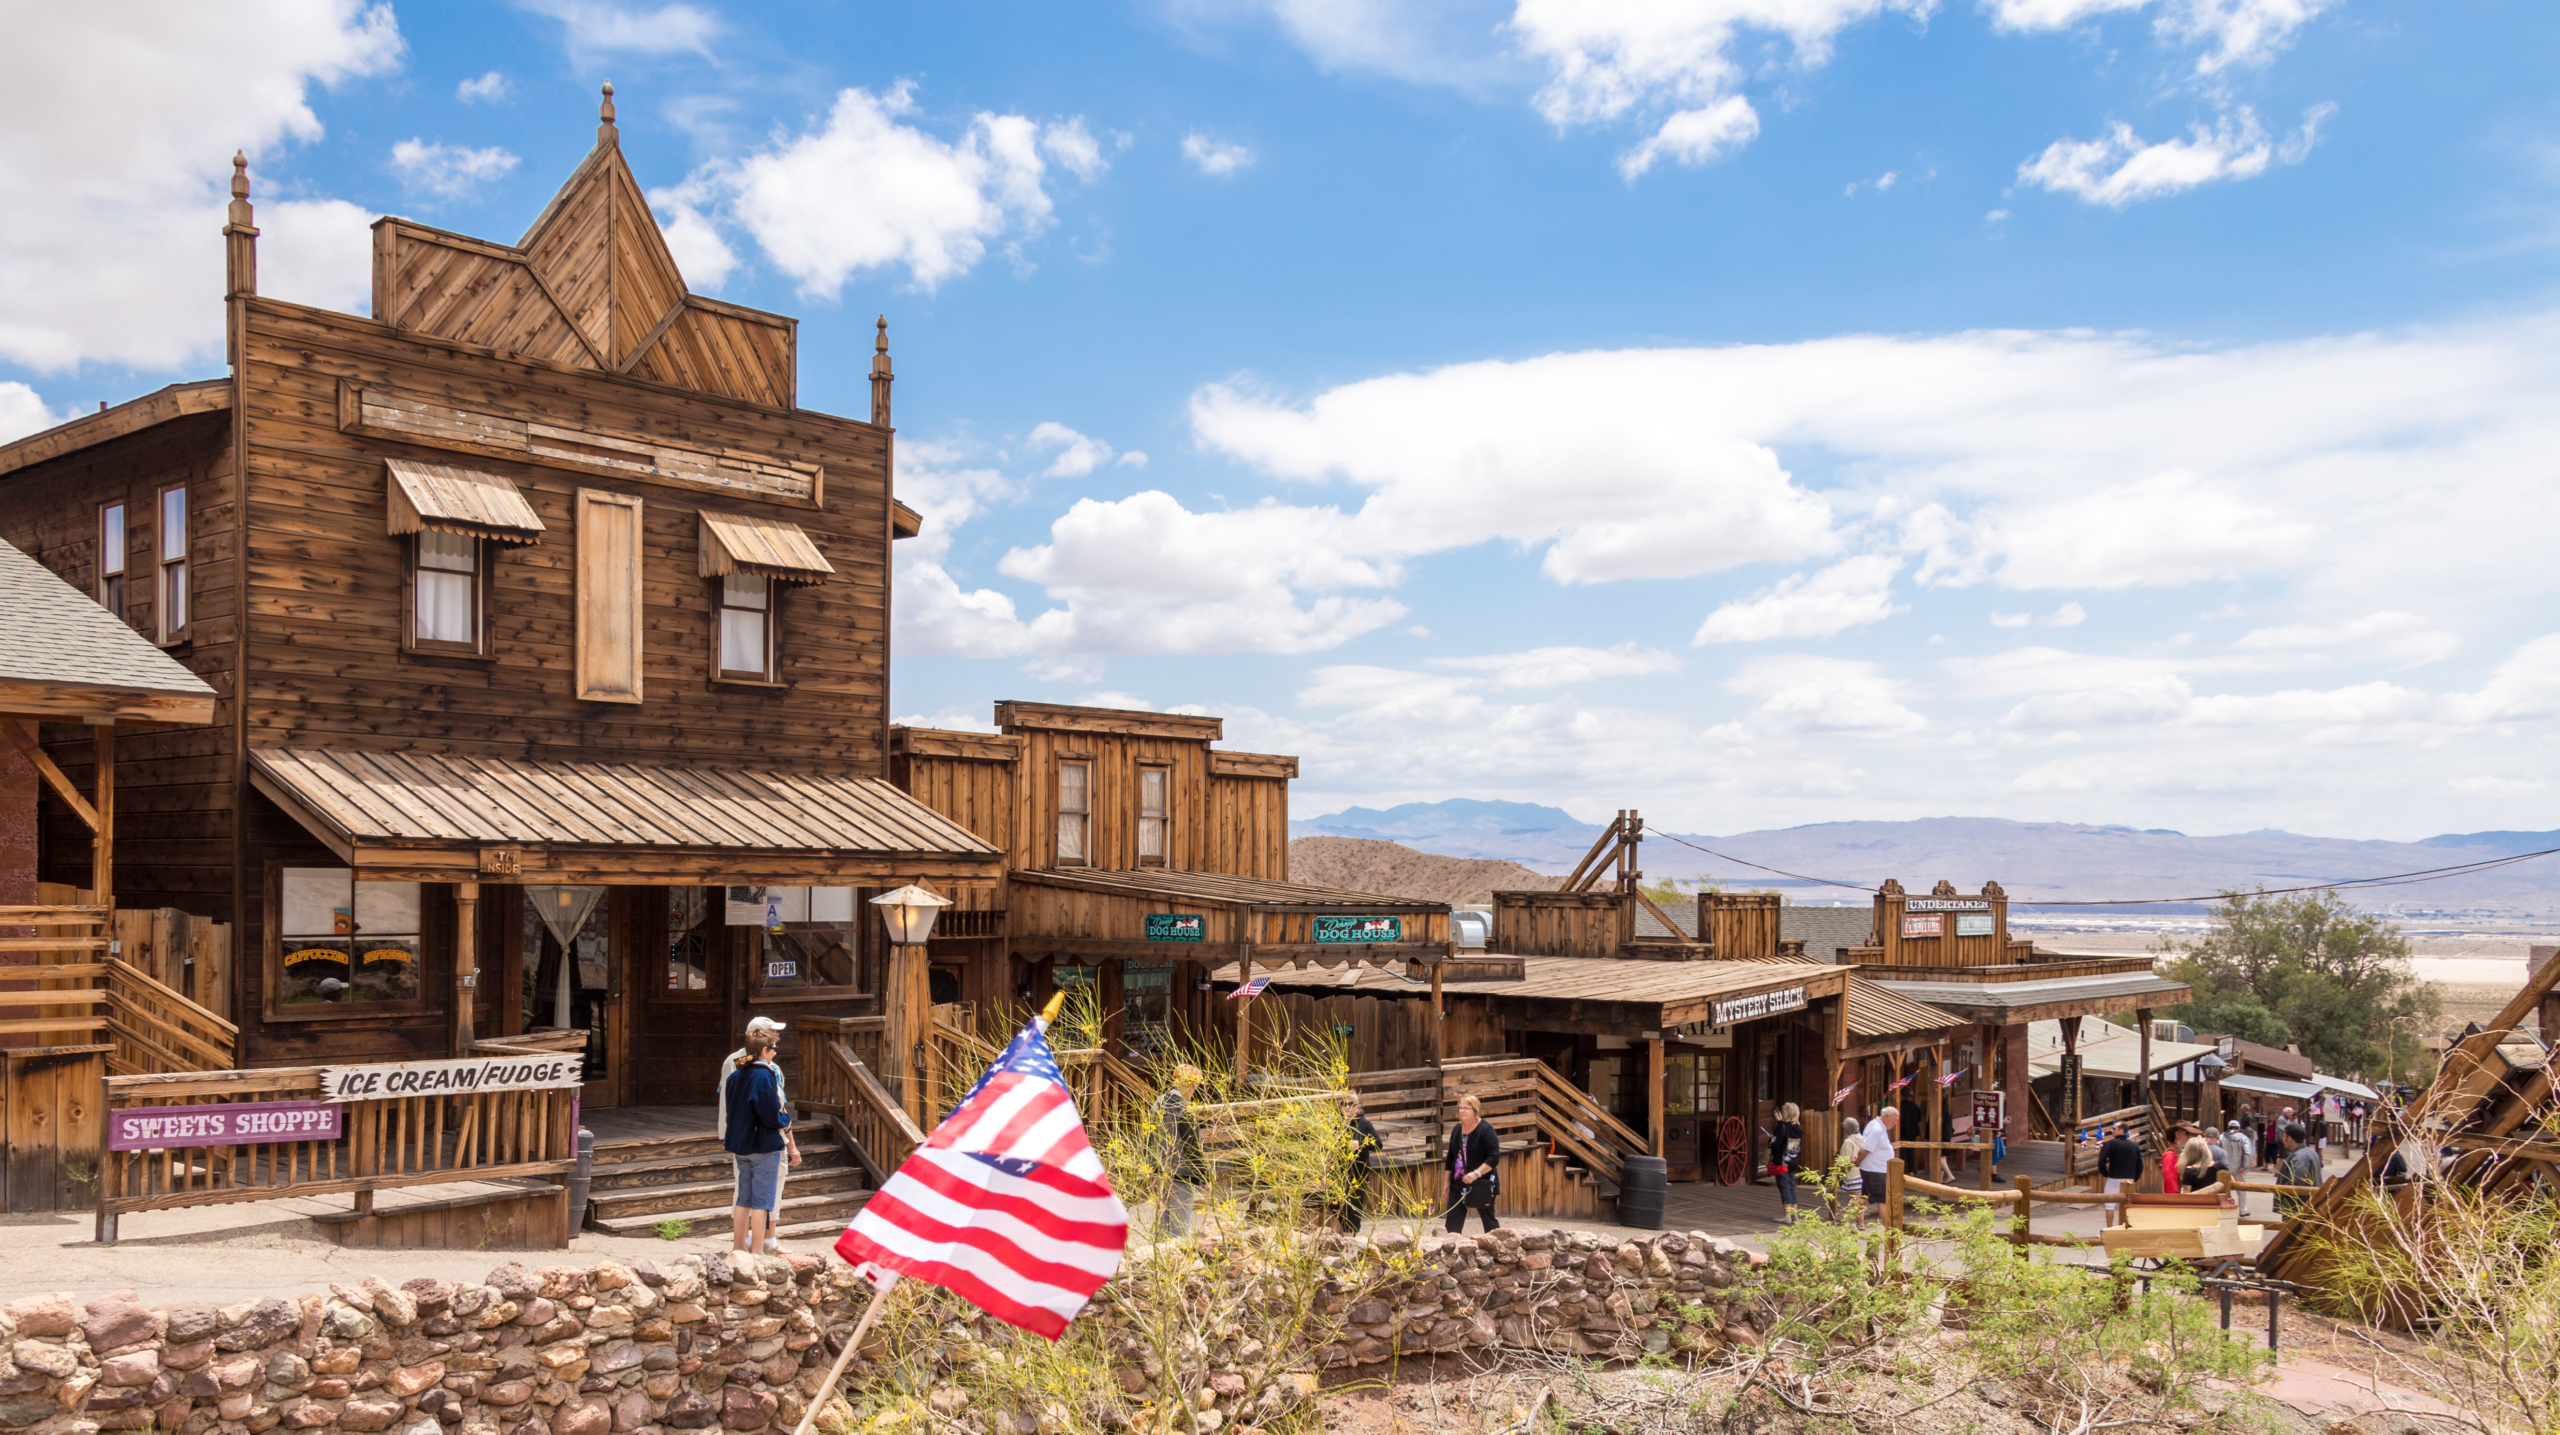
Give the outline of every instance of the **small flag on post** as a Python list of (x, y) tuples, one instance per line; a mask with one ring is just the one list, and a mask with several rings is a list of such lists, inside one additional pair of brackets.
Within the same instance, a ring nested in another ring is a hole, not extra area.
[(1256, 975), (1228, 995), (1230, 1000), (1252, 997), (1261, 994), (1269, 985), (1272, 979), (1270, 975)]
[(1916, 1072), (1911, 1075), (1907, 1075), (1889, 1084), (1887, 1091), (1899, 1091), (1910, 1085), (1916, 1078)]
[(1835, 1092), (1829, 1103), (1831, 1107), (1837, 1108), (1848, 1098), (1856, 1093), (1859, 1088), (1855, 1083)]
[(1939, 1076), (1935, 1078), (1936, 1084), (1942, 1087), (1947, 1087), (1964, 1077), (1969, 1069), (1959, 1069)]

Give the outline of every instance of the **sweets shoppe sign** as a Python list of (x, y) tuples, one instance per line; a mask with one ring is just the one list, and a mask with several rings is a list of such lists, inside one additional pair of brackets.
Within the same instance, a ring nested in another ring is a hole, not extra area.
[(120, 1151), (336, 1140), (344, 1134), (344, 1103), (363, 1100), (569, 1088), (581, 1085), (584, 1056), (570, 1053), (379, 1064), (322, 1068), (320, 1100), (126, 1108), (108, 1113), (108, 1149)]

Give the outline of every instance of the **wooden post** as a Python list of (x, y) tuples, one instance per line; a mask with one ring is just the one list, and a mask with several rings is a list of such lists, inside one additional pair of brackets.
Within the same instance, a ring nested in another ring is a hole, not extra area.
[(912, 1121), (925, 1125), (925, 1091), (919, 1072), (918, 1055), (930, 1023), (930, 989), (927, 950), (924, 946), (891, 944), (883, 986), (881, 1044), (882, 1074)]
[(1240, 947), (1239, 964), (1239, 994), (1233, 1003), (1237, 1009), (1233, 1067), (1235, 1084), (1240, 1094), (1245, 1084), (1249, 1070), (1250, 1024), (1250, 1009), (1256, 998), (1240, 995), (1251, 983), (1253, 972), (1253, 956), (1250, 944)]
[(2063, 1083), (2061, 1119), (2065, 1127), (2064, 1136), (2066, 1141), (2077, 1141), (2077, 1125), (2082, 1109), (2082, 1079), (2078, 1073), (2076, 1046), (2081, 1017), (2073, 1015), (2062, 1018), (2060, 1027), (2063, 1053), (2071, 1077)]
[(1903, 1225), (1904, 1184), (1906, 1162), (1898, 1156), (1888, 1162), (1886, 1177), (1886, 1192), (1884, 1224), (1887, 1231), (1899, 1231)]
[(2016, 1210), (2013, 1219), (2014, 1240), (2019, 1258), (2028, 1260), (2031, 1241), (2031, 1213), (2033, 1184), (2031, 1177), (2020, 1175), (2015, 1178)]
[[(1445, 1063), (1445, 1012), (1443, 991), (1444, 962), (1433, 966), (1430, 973), (1432, 1012), (1432, 1062), (1436, 1066)], [(1451, 952), (1456, 949), (1453, 942)]]
[(1659, 1157), (1664, 1153), (1666, 1134), (1665, 1095), (1665, 1050), (1662, 1035), (1658, 1029), (1647, 1036), (1647, 1135), (1651, 1146), (1648, 1154)]
[(2153, 1009), (2148, 1007), (2137, 1008), (2139, 1060), (2136, 1087), (2138, 1105), (2149, 1107), (2152, 1099), (2150, 1077)]
[(93, 835), (93, 884), (95, 904), (106, 907), (113, 907), (113, 855), (115, 780), (116, 730), (111, 721), (94, 729), (96, 795), (93, 803), (96, 814)]
[(465, 1057), (476, 1038), (474, 1004), (476, 993), (476, 934), (479, 885), (475, 880), (455, 883), (454, 894), (456, 929), (454, 977), (453, 1057)]

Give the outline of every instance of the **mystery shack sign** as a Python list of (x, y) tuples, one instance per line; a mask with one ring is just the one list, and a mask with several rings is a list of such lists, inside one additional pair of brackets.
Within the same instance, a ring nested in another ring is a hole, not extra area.
[(1713, 1026), (1722, 1027), (1806, 1008), (1807, 1003), (1805, 989), (1800, 985), (1743, 997), (1714, 1002), (1712, 1008)]
[(576, 1087), (582, 1083), (584, 1062), (583, 1053), (571, 1053), (440, 1060), (323, 1068), (320, 1100), (331, 1103), (419, 1096), (454, 1095)]

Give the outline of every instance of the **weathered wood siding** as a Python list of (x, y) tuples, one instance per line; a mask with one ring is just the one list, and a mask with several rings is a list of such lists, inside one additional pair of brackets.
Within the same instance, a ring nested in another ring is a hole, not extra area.
[[(2004, 965), (2014, 961), (2006, 926), (2008, 900), (1996, 882), (1986, 883), (1979, 893), (1961, 893), (1942, 880), (1931, 893), (1909, 893), (1890, 881), (1875, 899), (1875, 930), (1881, 946), (1880, 964), (1899, 967), (1971, 967)], [(1992, 929), (1988, 934), (1957, 936), (1957, 913), (1910, 913), (1905, 909), (1910, 901), (1951, 898), (1987, 901)], [(1941, 933), (1935, 936), (1905, 936), (1905, 917), (1935, 917)]]
[(1208, 861), (1207, 747), (1203, 739), (1166, 735), (1139, 735), (1026, 728), (1017, 732), (1023, 746), (1016, 787), (1016, 824), (1007, 850), (1011, 866), (1043, 869), (1058, 866), (1059, 767), (1068, 762), (1090, 762), (1088, 860), (1082, 865), (1105, 870), (1138, 869), (1139, 768), (1160, 765), (1168, 770), (1166, 855), (1163, 865), (1174, 870), (1216, 870)]
[(1717, 959), (1775, 958), (1778, 952), (1782, 898), (1774, 894), (1746, 893), (1700, 893), (1697, 898), (1699, 931), (1703, 940), (1710, 944)]
[(1211, 837), (1204, 870), (1276, 881), (1288, 880), (1288, 784), (1286, 779), (1219, 775), (1213, 765), (1222, 754), (1212, 751), (1208, 798)]
[[(1018, 820), (1017, 769), (1021, 741), (1005, 736), (900, 727), (892, 730), (890, 780), (916, 799), (1000, 850), (1012, 850)], [(956, 900), (958, 911), (1002, 911), (1005, 895), (999, 888), (975, 887), (942, 891)]]
[(1514, 891), (1493, 893), (1494, 923), (1488, 950), (1496, 953), (1527, 956), (1616, 957), (1629, 938), (1625, 906), (1616, 894)]
[[(395, 332), (371, 321), (263, 299), (245, 305), (249, 657), (244, 693), (252, 742), (499, 752), (528, 756), (816, 764), (885, 776), (887, 434), (868, 425), (812, 412), (769, 409)], [(340, 381), (430, 395), (463, 409), (568, 427), (591, 425), (701, 450), (732, 450), (825, 470), (819, 506), (475, 454), (462, 462), (512, 480), (547, 528), (540, 544), (491, 550), (489, 659), (431, 657), (403, 651), (405, 544), (386, 531), (386, 457), (457, 461), (439, 447), (340, 427)], [(711, 682), (713, 591), (698, 569), (700, 510), (752, 513), (801, 525), (837, 570), (828, 583), (778, 587), (778, 686)], [(643, 499), (642, 702), (598, 705), (575, 697), (577, 493), (587, 488)]]
[[(217, 920), (233, 920), (232, 842), (235, 819), (234, 704), (237, 640), (235, 496), (229, 414), (218, 410), (172, 421), (0, 476), (0, 534), (84, 593), (97, 593), (100, 505), (121, 499), (127, 506), (127, 616), (141, 632), (156, 634), (160, 489), (182, 483), (189, 487), (190, 640), (168, 651), (217, 692), (216, 718), (209, 726), (120, 734), (117, 747), (116, 898), (123, 907), (173, 907)], [(74, 814), (46, 796), (38, 873), (43, 880), (85, 886), (90, 882), (91, 833)], [(93, 789), (94, 742), (86, 728), (49, 724), (44, 731), (49, 754), (83, 792)]]

